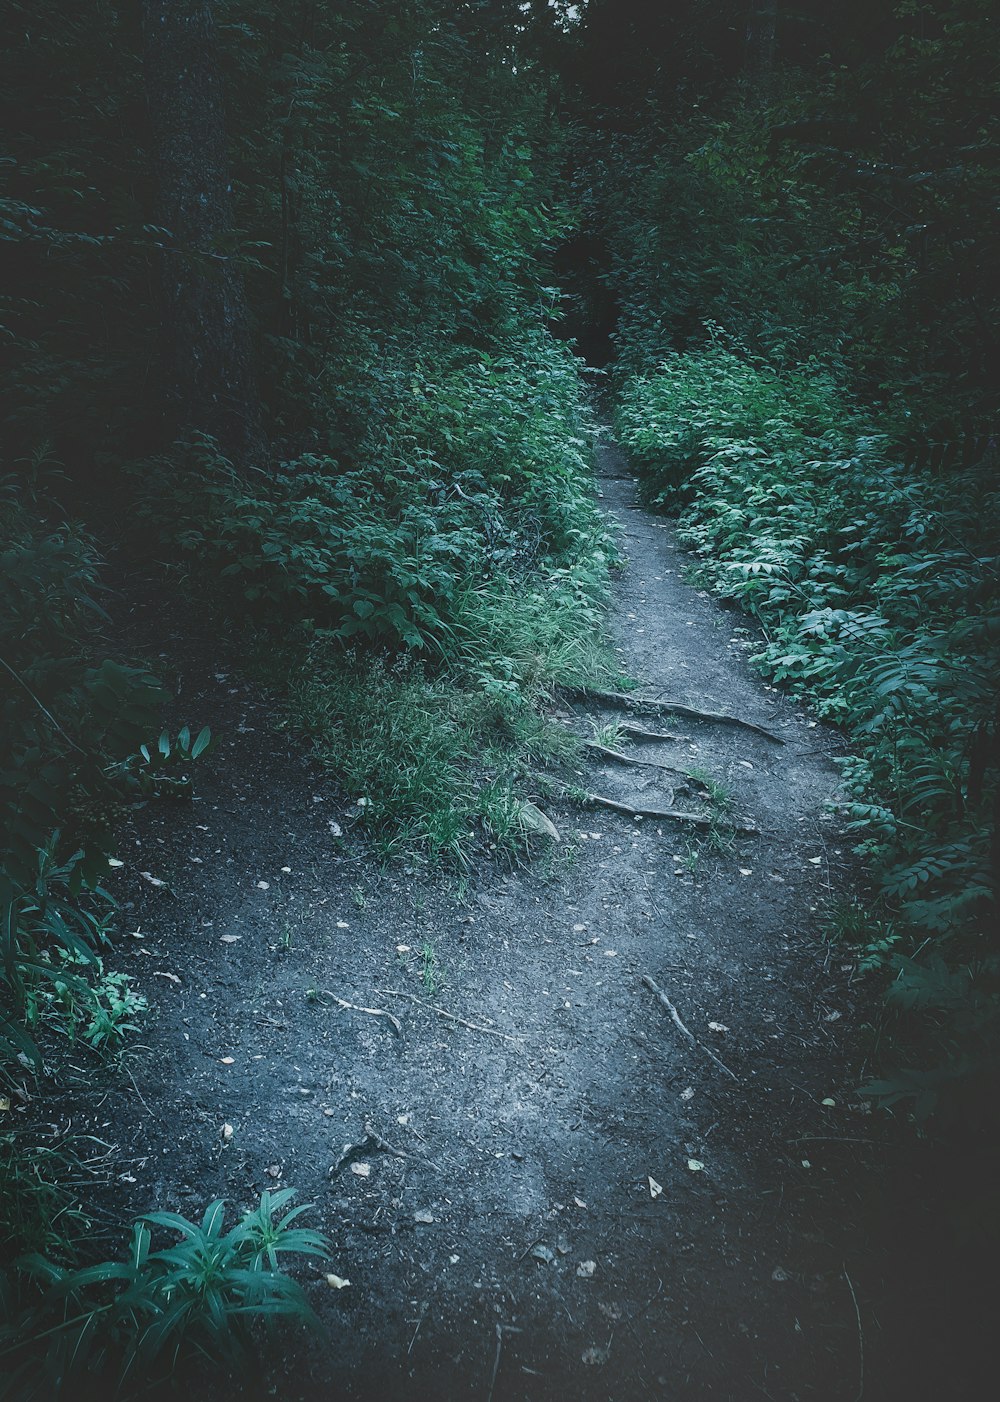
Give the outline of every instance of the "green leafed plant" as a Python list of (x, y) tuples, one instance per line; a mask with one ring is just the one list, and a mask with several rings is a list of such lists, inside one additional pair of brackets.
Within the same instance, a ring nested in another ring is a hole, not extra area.
[[(0, 1398), (28, 1402), (93, 1395), (99, 1389), (119, 1398), (135, 1396), (179, 1371), (195, 1357), (219, 1365), (241, 1365), (252, 1356), (253, 1325), (283, 1320), (311, 1324), (315, 1318), (301, 1286), (282, 1269), (290, 1257), (327, 1259), (330, 1243), (319, 1233), (296, 1224), (308, 1206), (287, 1209), (294, 1191), (263, 1192), (259, 1205), (226, 1230), (224, 1201), (212, 1201), (198, 1224), (170, 1211), (151, 1213), (135, 1222), (127, 1257), (69, 1270), (40, 1255), (23, 1256), (3, 1283), (5, 1314), (0, 1330), (0, 1359), (4, 1364)], [(159, 1229), (176, 1235), (173, 1244), (152, 1250), (153, 1232)]]

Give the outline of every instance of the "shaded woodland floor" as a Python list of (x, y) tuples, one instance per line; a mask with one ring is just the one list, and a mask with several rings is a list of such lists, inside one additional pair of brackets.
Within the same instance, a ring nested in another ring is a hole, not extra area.
[[(858, 1096), (878, 1005), (849, 952), (824, 939), (831, 909), (859, 878), (836, 811), (840, 739), (752, 674), (745, 621), (689, 586), (670, 526), (640, 510), (624, 458), (609, 445), (600, 449), (604, 505), (621, 526), (628, 564), (615, 586), (612, 629), (621, 661), (647, 694), (742, 718), (770, 730), (782, 743), (741, 727), (574, 702), (560, 718), (583, 734), (624, 719), (676, 738), (616, 741), (641, 767), (595, 753), (580, 787), (633, 807), (693, 810), (715, 818), (715, 839), (687, 826), (568, 803), (550, 810), (563, 840), (530, 871), (481, 870), (461, 884), (376, 865), (350, 825), (357, 799), (316, 774), (291, 738), (273, 733), (271, 704), (211, 642), (177, 629), (158, 664), (183, 702), (222, 738), (191, 806), (153, 805), (136, 814), (119, 886), (129, 963), (153, 1010), (121, 1073), (71, 1079), (46, 1110), (55, 1135), (91, 1133), (108, 1146), (102, 1204), (108, 1220), (162, 1207), (193, 1214), (213, 1195), (249, 1205), (264, 1187), (293, 1184), (336, 1249), (331, 1269), (352, 1282), (339, 1292), (304, 1276), (324, 1334), (269, 1350), (260, 1396), (516, 1400), (839, 1399), (976, 1395), (966, 1342), (949, 1340), (957, 1282), (935, 1221), (919, 1217), (921, 1150)], [(664, 991), (692, 1042), (642, 979)], [(694, 784), (653, 765), (698, 771)]]

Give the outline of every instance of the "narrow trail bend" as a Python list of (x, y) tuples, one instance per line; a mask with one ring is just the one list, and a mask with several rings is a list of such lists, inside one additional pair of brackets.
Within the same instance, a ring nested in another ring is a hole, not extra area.
[[(855, 1089), (859, 1067), (853, 963), (820, 939), (824, 905), (850, 880), (849, 850), (827, 805), (837, 789), (837, 739), (750, 671), (742, 621), (684, 583), (685, 563), (668, 524), (641, 511), (620, 454), (601, 447), (603, 504), (621, 524), (629, 564), (616, 584), (612, 626), (623, 665), (649, 694), (744, 718), (782, 736), (782, 746), (744, 728), (657, 715), (647, 728), (680, 738), (641, 744), (625, 735), (612, 748), (670, 768), (636, 767), (595, 752), (586, 780), (590, 790), (631, 807), (712, 810), (761, 829), (712, 842), (682, 825), (569, 806), (552, 814), (576, 860), (548, 881), (540, 873), (481, 874), (464, 904), (415, 874), (374, 874), (359, 844), (330, 845), (336, 802), (287, 740), (269, 741), (265, 701), (219, 672), (215, 691), (178, 663), (178, 685), (227, 742), (189, 817), (154, 808), (139, 816), (133, 838), (153, 873), (171, 872), (171, 892), (141, 884), (130, 909), (141, 932), (133, 962), (156, 1006), (155, 1046), (130, 1058), (130, 1077), (91, 1111), (134, 1156), (121, 1188), (138, 1212), (155, 1203), (189, 1212), (215, 1194), (248, 1203), (262, 1187), (293, 1183), (337, 1247), (332, 1269), (353, 1283), (339, 1292), (312, 1284), (325, 1331), (261, 1384), (263, 1396), (475, 1399), (479, 1402), (629, 1402), (643, 1398), (854, 1401), (886, 1365), (873, 1338), (882, 1267), (869, 1238), (879, 1145)], [(624, 712), (577, 700), (567, 723), (621, 721)], [(417, 976), (421, 946), (433, 944), (441, 987), (430, 993)], [(669, 770), (698, 771), (692, 785)]]

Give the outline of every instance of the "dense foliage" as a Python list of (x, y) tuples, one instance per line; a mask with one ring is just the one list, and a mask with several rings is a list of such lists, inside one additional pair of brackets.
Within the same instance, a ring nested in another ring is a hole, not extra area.
[(778, 8), (784, 35), (766, 85), (751, 72), (705, 107), (673, 112), (661, 143), (622, 129), (603, 144), (640, 172), (631, 201), (604, 206), (614, 264), (608, 276), (619, 298), (616, 422), (653, 502), (680, 514), (681, 534), (697, 555), (699, 577), (756, 615), (766, 633), (760, 664), (849, 732), (858, 755), (843, 766), (850, 826), (875, 864), (877, 900), (833, 917), (832, 927), (865, 947), (865, 965), (888, 967), (890, 1005), (923, 1017), (900, 1025), (893, 1060), (906, 1068), (873, 1083), (885, 1099), (912, 1098), (923, 1114), (940, 1100), (963, 1115), (997, 1069), (1000, 1022), (995, 934), (998, 875), (998, 676), (1000, 668), (995, 352), (998, 238), (992, 201), (998, 168), (997, 71), (990, 57), (991, 7), (980, 0), (951, 0), (943, 5), (876, 6), (846, 31), (823, 31), (842, 65), (814, 53), (807, 68), (790, 37), (809, 7)]
[[(671, 356), (655, 373), (629, 381), (618, 410), (619, 431), (641, 464), (654, 501), (681, 506), (680, 535), (699, 557), (698, 575), (723, 597), (736, 600), (760, 621), (767, 639), (758, 660), (767, 673), (813, 701), (818, 713), (844, 726), (855, 740), (856, 756), (843, 762), (849, 828), (861, 839), (859, 850), (877, 859), (881, 901), (847, 931), (894, 970), (890, 998), (898, 1006), (936, 1010), (957, 1053), (944, 1068), (879, 1083), (889, 1098), (906, 1090), (928, 1105), (932, 1089), (952, 1075), (977, 1071), (996, 1053), (999, 967), (989, 937), (995, 915), (996, 799), (996, 677), (1000, 668), (1000, 597), (994, 525), (999, 507), (995, 449), (945, 477), (903, 462), (824, 371), (781, 373), (716, 346), (703, 352)], [(884, 912), (892, 914), (892, 935), (887, 940)]]

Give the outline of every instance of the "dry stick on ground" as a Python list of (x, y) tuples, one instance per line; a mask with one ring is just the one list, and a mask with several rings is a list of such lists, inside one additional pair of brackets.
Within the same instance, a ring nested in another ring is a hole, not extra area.
[(360, 1006), (343, 999), (327, 990), (323, 990), (323, 995), (331, 1000), (343, 1009), (358, 1011), (373, 1016), (386, 1018), (393, 1027), (397, 1035), (402, 1035), (402, 1025), (396, 1017), (385, 1010)]
[(487, 1402), (492, 1402), (500, 1362), (503, 1340), (505, 1333), (519, 1333), (524, 1332), (517, 1326), (496, 1324), (496, 1331), (497, 1345), (487, 1398)]
[(457, 1023), (472, 1030), (495, 1036), (503, 1040), (515, 1043), (521, 1039), (500, 1032), (496, 1029), (488, 1027), (472, 1022), (438, 1007), (407, 992), (398, 990), (376, 989), (377, 993), (384, 996), (392, 996), (404, 998), (430, 1010), (443, 1018)]
[(650, 976), (644, 975), (642, 979), (643, 984), (654, 994), (670, 1016), (674, 1024), (684, 1037), (688, 1039), (703, 1052), (723, 1071), (734, 1080), (738, 1082), (738, 1078), (733, 1071), (724, 1064), (711, 1050), (698, 1040), (681, 1019), (675, 1007), (669, 998)]
[(638, 807), (599, 795), (586, 793), (582, 801), (590, 805), (602, 807), (635, 818), (646, 818), (654, 820), (670, 820), (688, 824), (704, 830), (710, 830), (721, 827), (742, 835), (759, 836), (760, 830), (753, 825), (736, 823), (726, 819), (710, 817), (680, 810)]
[(346, 1145), (330, 1171), (331, 1176), (335, 1175), (343, 1166), (359, 1159), (366, 1154), (380, 1153), (404, 1160), (410, 1160), (431, 1168), (438, 1173), (442, 1171), (440, 1165), (422, 1156), (413, 1154), (391, 1144), (375, 1131), (370, 1122), (365, 1122), (366, 1133), (359, 1142)]
[(647, 709), (683, 716), (691, 719), (707, 721), (739, 727), (761, 735), (775, 743), (784, 744), (784, 739), (766, 728), (755, 723), (724, 713), (705, 711), (680, 703), (622, 693), (578, 688), (572, 688), (572, 693), (584, 699), (612, 706), (634, 709)]
[(845, 1265), (842, 1268), (843, 1275), (850, 1291), (855, 1311), (858, 1331), (859, 1353), (859, 1388), (854, 1402), (862, 1402), (865, 1387), (864, 1366), (864, 1335), (860, 1310), (854, 1287)]

